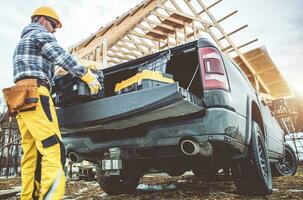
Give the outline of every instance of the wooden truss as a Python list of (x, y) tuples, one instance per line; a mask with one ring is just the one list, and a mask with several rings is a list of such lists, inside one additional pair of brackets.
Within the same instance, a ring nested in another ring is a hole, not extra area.
[(232, 39), (233, 36), (247, 27), (247, 25), (240, 26), (229, 32), (226, 31), (221, 24), (236, 14), (238, 11), (233, 11), (218, 19), (210, 12), (224, 0), (210, 1), (212, 0), (145, 0), (134, 8), (105, 26), (100, 28), (97, 32), (78, 44), (71, 48), (70, 52), (77, 56), (78, 58), (95, 62), (103, 68), (131, 60), (175, 46), (195, 40), (200, 37), (210, 37), (222, 51), (231, 58), (233, 54), (237, 56), (237, 63), (241, 63), (241, 67), (249, 77), (256, 89), (269, 95), (273, 94), (271, 88), (264, 80), (249, 61), (240, 50), (257, 41), (257, 38), (237, 45)]

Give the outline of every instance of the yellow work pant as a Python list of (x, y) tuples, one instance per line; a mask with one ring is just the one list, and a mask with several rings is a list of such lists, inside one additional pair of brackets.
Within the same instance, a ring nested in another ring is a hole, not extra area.
[(61, 135), (59, 130), (58, 121), (52, 99), (50, 98), (50, 94), (47, 88), (40, 86), (39, 88), (38, 86), (39, 98), (36, 109), (34, 109), (21, 112), (16, 116), (22, 140), (21, 145), (22, 145), (23, 153), (21, 164), (21, 173), (22, 183), (21, 200), (39, 199), (47, 199), (56, 200), (62, 199), (65, 189), (65, 183), (66, 181), (64, 171), (65, 155)]

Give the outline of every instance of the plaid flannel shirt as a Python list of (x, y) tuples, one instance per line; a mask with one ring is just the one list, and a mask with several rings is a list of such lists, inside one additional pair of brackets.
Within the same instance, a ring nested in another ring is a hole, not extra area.
[(79, 77), (83, 76), (87, 72), (84, 66), (78, 64), (74, 58), (61, 47), (58, 44), (54, 36), (44, 27), (38, 23), (32, 22), (29, 26), (25, 27), (21, 35), (21, 40), (17, 46), (15, 50), (13, 59), (14, 73), (14, 82), (27, 77), (35, 77), (44, 80), (48, 81), (49, 84), (51, 84), (53, 79), (56, 65), (60, 66), (67, 71)]

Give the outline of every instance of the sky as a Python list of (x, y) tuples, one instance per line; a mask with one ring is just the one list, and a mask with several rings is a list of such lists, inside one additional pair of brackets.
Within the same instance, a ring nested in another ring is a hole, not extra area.
[[(58, 29), (55, 36), (62, 47), (67, 48), (87, 37), (98, 30), (101, 26), (105, 25), (131, 8), (135, 7), (142, 0), (55, 0), (11, 0), (1, 2), (0, 22), (1, 26), (0, 33), (0, 88), (4, 88), (13, 84), (12, 79), (12, 71), (13, 67), (12, 60), (14, 50), (20, 38), (20, 34), (23, 28), (29, 24), (31, 14), (36, 7), (43, 5), (48, 5), (53, 7), (58, 13), (61, 19), (63, 25), (62, 29)], [(257, 45), (266, 47), (272, 59), (289, 84), (299, 90), (303, 93), (303, 62), (302, 58), (303, 46), (303, 14), (302, 10), (303, 4), (302, 0), (226, 0), (222, 2), (223, 7), (216, 10), (218, 16), (228, 14), (222, 10), (227, 10), (231, 11), (235, 10), (239, 11), (235, 17), (238, 26), (248, 24), (247, 36), (251, 39), (255, 38), (259, 39)]]

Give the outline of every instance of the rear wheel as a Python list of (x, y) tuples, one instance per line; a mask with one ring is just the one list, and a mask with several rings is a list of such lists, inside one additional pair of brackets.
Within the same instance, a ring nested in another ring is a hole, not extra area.
[(295, 152), (294, 151), (290, 145), (286, 144), (285, 146), (285, 150), (283, 160), (277, 163), (274, 163), (272, 166), (272, 172), (273, 176), (294, 176), (297, 170), (298, 163)]
[(138, 175), (129, 175), (109, 176), (104, 176), (103, 174), (99, 173), (97, 177), (98, 182), (103, 191), (109, 195), (128, 194), (134, 193), (135, 192), (140, 180), (140, 176)]
[(241, 161), (233, 168), (233, 172), (236, 177), (235, 185), (239, 193), (245, 195), (267, 195), (272, 193), (272, 177), (268, 158), (264, 140), (261, 128), (259, 126), (256, 122), (252, 122), (251, 140), (246, 159)]
[(170, 169), (172, 170), (167, 170), (166, 172), (168, 175), (172, 177), (181, 176), (185, 173), (185, 170), (183, 169)]

